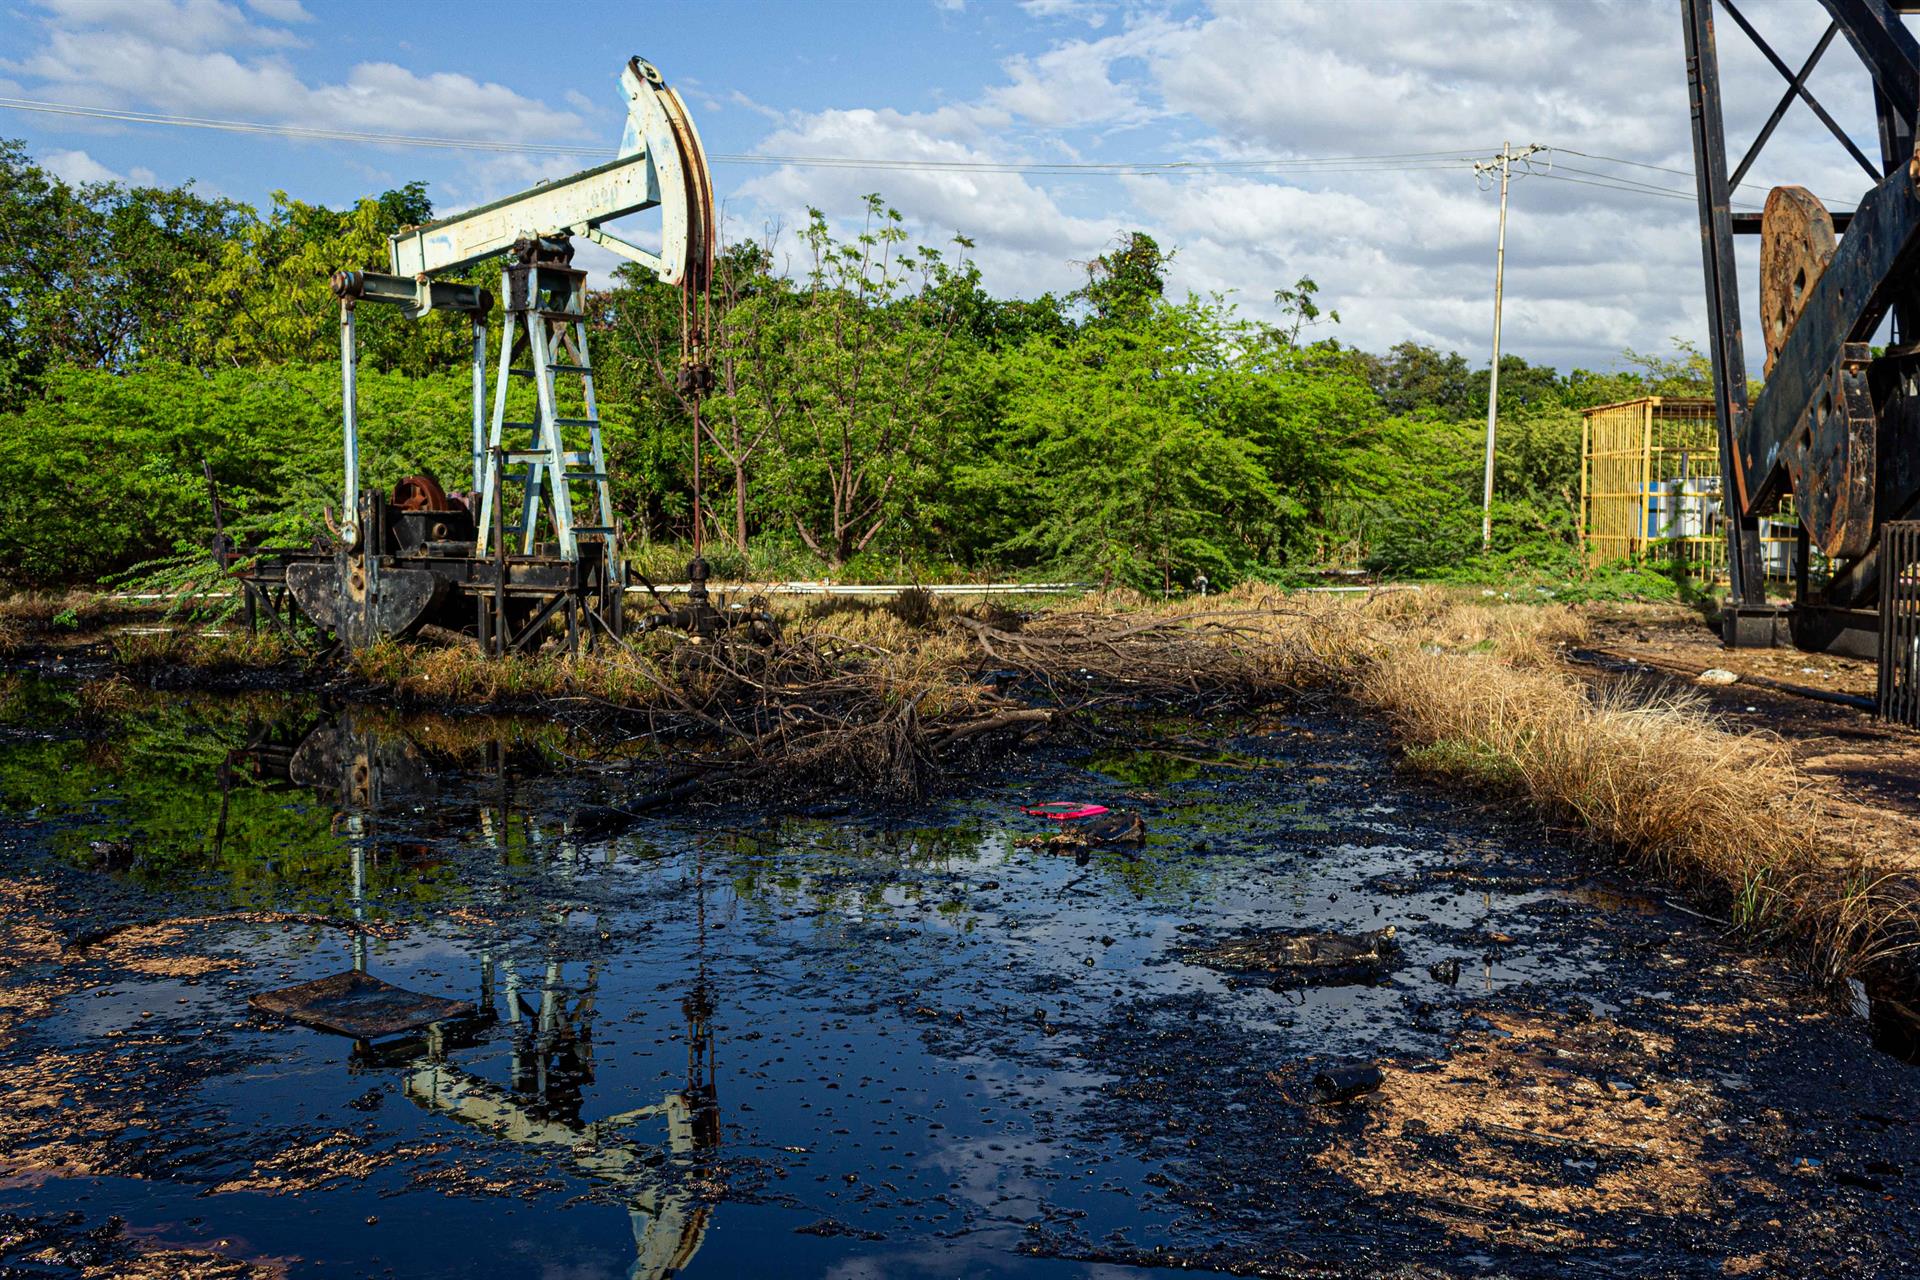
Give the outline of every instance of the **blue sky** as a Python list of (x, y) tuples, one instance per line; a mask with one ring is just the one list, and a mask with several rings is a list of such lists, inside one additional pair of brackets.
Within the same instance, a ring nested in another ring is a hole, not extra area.
[[(1080, 267), (1125, 228), (1144, 227), (1176, 250), (1174, 288), (1229, 292), (1255, 312), (1301, 273), (1314, 275), (1347, 340), (1378, 350), (1406, 337), (1484, 358), (1490, 319), (1495, 199), (1477, 187), (1469, 160), (1509, 139), (1553, 146), (1552, 172), (1516, 183), (1509, 243), (1507, 350), (1564, 366), (1616, 367), (1625, 348), (1662, 351), (1673, 336), (1701, 337), (1702, 302), (1677, 7), (1668, 0), (1377, 0), (1156, 3), (1097, 0), (890, 0), (886, 3), (575, 3), (543, 30), (535, 6), (431, 1), (400, 5), (317, 0), (0, 0), (0, 96), (158, 113), (579, 148), (572, 156), (470, 153), (238, 135), (0, 109), (0, 128), (66, 177), (182, 182), (261, 205), (275, 189), (329, 204), (421, 177), (444, 213), (610, 157), (623, 121), (615, 77), (629, 53), (649, 57), (687, 97), (710, 153), (920, 163), (1188, 162), (1189, 170), (1128, 175), (715, 164), (716, 186), (735, 238), (794, 226), (810, 203), (850, 219), (863, 192), (881, 190), (931, 243), (967, 233), (991, 287), (1012, 294), (1074, 287)], [(1843, 208), (1865, 183), (1798, 107), (1743, 194), (1756, 208), (1770, 182), (1799, 181)], [(1743, 143), (1778, 97), (1779, 79), (1723, 20), (1730, 134)], [(1870, 152), (1873, 137), (1866, 79), (1841, 41), (1813, 77), (1814, 89)], [(1796, 64), (1824, 23), (1814, 3), (1755, 0), (1744, 8)], [(1390, 156), (1328, 168), (1299, 160)]]

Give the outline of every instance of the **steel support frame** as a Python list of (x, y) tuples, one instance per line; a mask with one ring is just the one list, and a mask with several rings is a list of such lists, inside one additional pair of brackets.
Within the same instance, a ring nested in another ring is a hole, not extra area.
[(1716, 420), (1722, 468), (1728, 542), (1729, 603), (1736, 608), (1767, 605), (1757, 515), (1750, 515), (1742, 468), (1734, 448), (1744, 433), (1748, 396), (1731, 215), (1717, 53), (1714, 40), (1713, 0), (1682, 0), (1692, 136), (1695, 158)]
[[(1785, 64), (1730, 0), (1718, 2), (1787, 82), (1787, 91), (1741, 160), (1736, 176), (1729, 180), (1714, 25), (1715, 0), (1682, 0), (1702, 243), (1729, 544), (1729, 643), (1770, 643), (1771, 624), (1743, 626), (1740, 614), (1767, 614), (1756, 518), (1773, 504), (1777, 482), (1755, 477), (1758, 460), (1741, 454), (1753, 448), (1740, 317), (1730, 195), (1733, 183), (1743, 179), (1793, 100), (1803, 100), (1877, 183), (1906, 164), (1913, 153), (1913, 122), (1920, 97), (1920, 47), (1887, 0), (1821, 0), (1832, 22), (1798, 72)], [(1807, 78), (1836, 33), (1843, 34), (1873, 79), (1881, 156), (1875, 167), (1805, 87)], [(1894, 301), (1896, 335), (1912, 335), (1916, 320), (1903, 298)], [(1798, 606), (1811, 604), (1803, 578), (1795, 587)], [(1748, 216), (1739, 230), (1758, 231), (1758, 219)], [(1843, 232), (1850, 229), (1845, 214), (1835, 221)]]

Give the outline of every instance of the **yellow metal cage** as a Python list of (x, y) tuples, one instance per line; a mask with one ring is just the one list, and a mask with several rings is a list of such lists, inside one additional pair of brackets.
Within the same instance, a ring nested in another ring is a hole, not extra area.
[[(1589, 566), (1625, 559), (1664, 560), (1701, 577), (1724, 577), (1727, 551), (1717, 433), (1712, 400), (1700, 398), (1647, 397), (1583, 410), (1581, 516), (1582, 551)], [(1760, 521), (1763, 558), (1769, 578), (1790, 579), (1797, 545), (1797, 522), (1788, 499), (1778, 514)]]

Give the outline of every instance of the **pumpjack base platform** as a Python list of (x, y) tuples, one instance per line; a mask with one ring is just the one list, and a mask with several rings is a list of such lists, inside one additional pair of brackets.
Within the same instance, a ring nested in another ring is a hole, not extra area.
[(416, 1030), (433, 1023), (473, 1016), (476, 1008), (469, 1002), (449, 1000), (412, 992), (358, 971), (348, 971), (284, 989), (257, 994), (249, 999), (250, 1006), (315, 1028), (361, 1040), (375, 1040)]
[(1721, 608), (1722, 642), (1729, 648), (1765, 648), (1780, 647), (1792, 643), (1791, 619), (1794, 610), (1788, 605), (1737, 605), (1729, 603)]
[(1870, 660), (1877, 658), (1880, 624), (1878, 611), (1838, 607), (1817, 602), (1756, 606), (1726, 605), (1721, 610), (1722, 639), (1726, 646), (1733, 649), (1791, 647), (1810, 652), (1827, 653)]
[(1803, 603), (1795, 608), (1792, 620), (1792, 642), (1803, 650), (1835, 654), (1867, 660), (1878, 660), (1881, 623), (1879, 610), (1842, 607), (1818, 603)]

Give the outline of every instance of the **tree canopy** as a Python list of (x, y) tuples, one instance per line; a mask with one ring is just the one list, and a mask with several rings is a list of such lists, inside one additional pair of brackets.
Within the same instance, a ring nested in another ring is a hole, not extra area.
[[(1452, 572), (1478, 557), (1479, 450), (1489, 377), (1465, 357), (1408, 341), (1373, 355), (1341, 342), (1338, 312), (1304, 274), (1248, 289), (1276, 304), (1262, 321), (1225, 296), (1167, 296), (1171, 250), (1142, 230), (1123, 230), (1086, 260), (1084, 285), (1068, 295), (1002, 299), (985, 290), (966, 238), (935, 247), (912, 243), (901, 214), (876, 195), (849, 229), (810, 209), (791, 242), (735, 243), (721, 253), (704, 337), (712, 383), (689, 386), (679, 375), (681, 295), (636, 269), (620, 270), (592, 300), (593, 357), (620, 518), (642, 541), (683, 542), (691, 535), (695, 408), (704, 460), (702, 517), (712, 554), (795, 571), (937, 576), (969, 572), (1071, 574), (1161, 591), (1329, 565), (1366, 565), (1401, 573)], [(333, 270), (383, 265), (389, 233), (432, 216), (424, 185), (413, 182), (334, 210), (277, 194), (263, 212), (178, 187), (66, 183), (35, 164), (18, 142), (0, 145), (0, 466), (0, 570), (11, 583), (85, 582), (205, 535), (205, 462), (230, 506), (294, 537), (311, 531), (338, 478), (337, 306), (326, 285)], [(1699, 351), (1682, 343), (1670, 357), (1627, 353), (1625, 370), (1566, 372), (1503, 357), (1497, 523), (1501, 556), (1545, 563), (1570, 554), (1579, 463), (1579, 408), (1645, 393), (1699, 394), (1708, 379)], [(469, 398), (466, 322), (366, 307), (361, 318), (363, 450), (371, 482), (426, 468), (461, 476)]]

